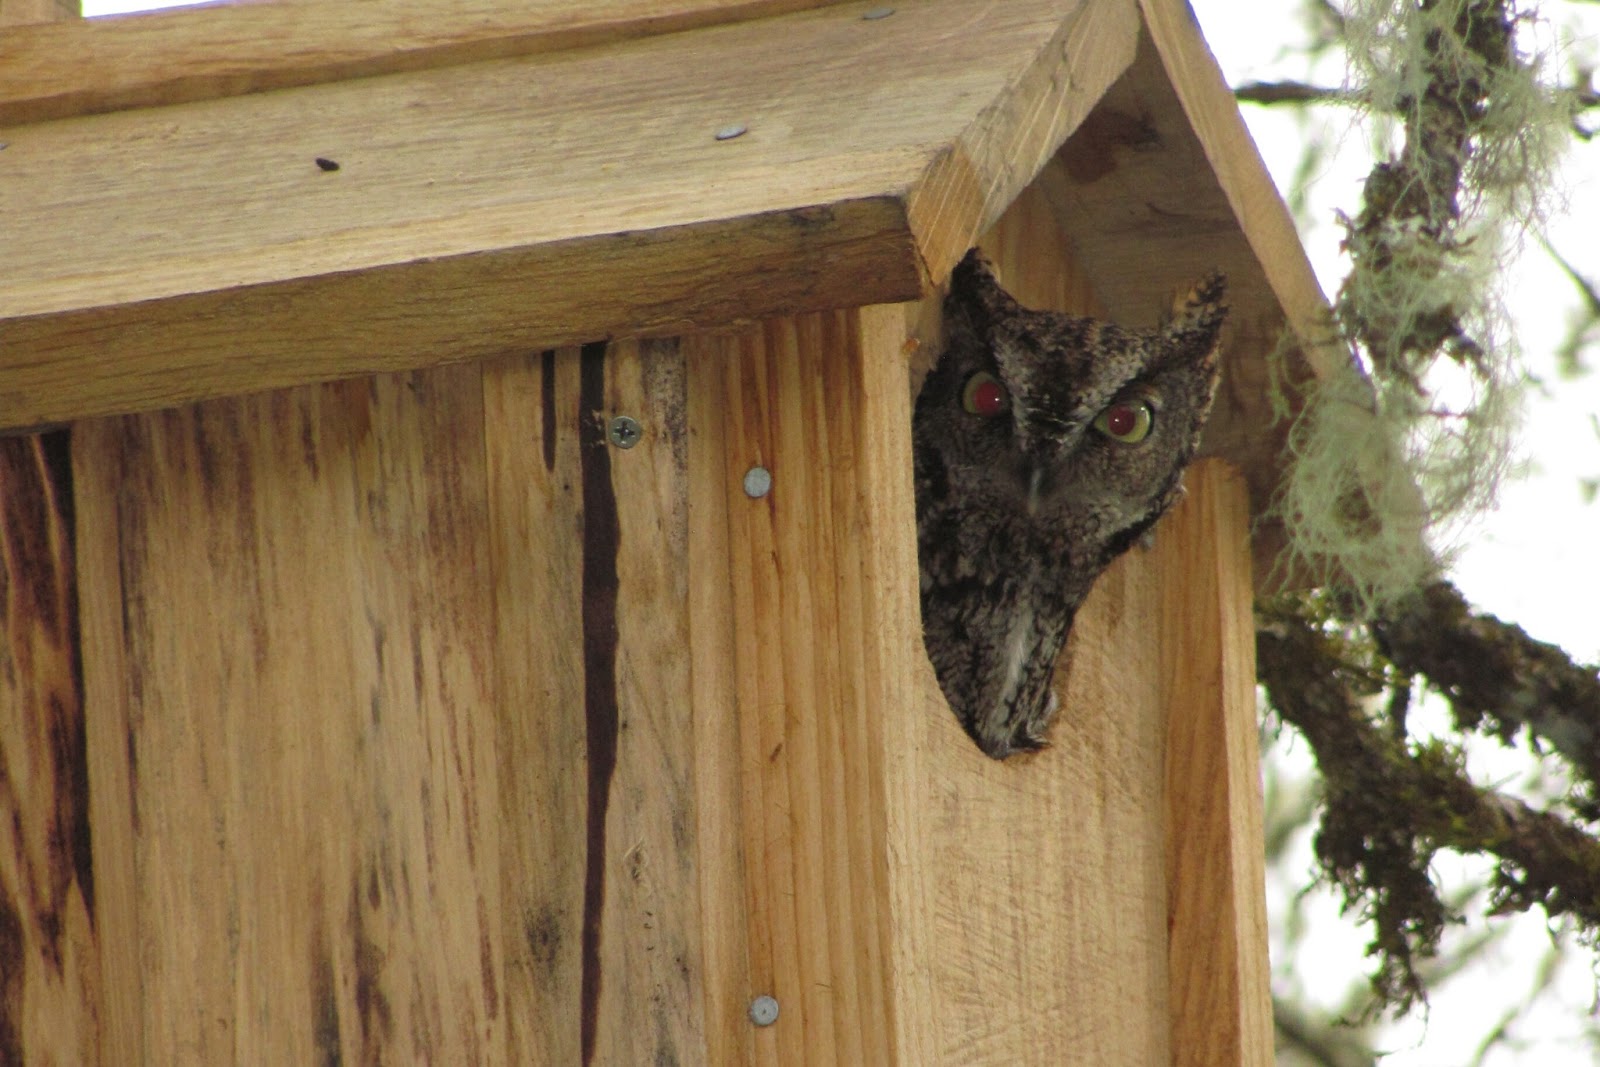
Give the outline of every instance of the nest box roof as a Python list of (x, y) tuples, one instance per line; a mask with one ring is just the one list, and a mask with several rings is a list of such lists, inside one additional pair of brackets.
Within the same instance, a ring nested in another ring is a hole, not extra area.
[(1231, 369), (1207, 448), (1239, 460), (1260, 498), (1270, 487), (1280, 442), (1266, 432), (1265, 356), (1288, 327), (1313, 337), (1326, 307), (1283, 209), (1184, 0), (900, 0), (886, 17), (871, 4), (788, 0), (561, 0), (533, 6), (502, 0), (396, 0), (356, 5), (282, 1), (12, 29), (0, 38), (0, 264), (0, 430), (613, 336), (670, 333), (810, 310), (915, 299), (927, 293), (1027, 184), (1038, 182), (1109, 315), (1142, 321), (1157, 298), (1217, 264), (1230, 273)]

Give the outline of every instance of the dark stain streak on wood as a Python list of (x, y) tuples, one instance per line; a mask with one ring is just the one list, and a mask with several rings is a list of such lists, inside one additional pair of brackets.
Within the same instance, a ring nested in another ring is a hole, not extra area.
[[(69, 431), (62, 430), (35, 436), (0, 439), (0, 619), (22, 625), (23, 634), (7, 637), (13, 669), (25, 698), (7, 725), (29, 739), (40, 780), (51, 784), (52, 809), (34, 815), (48, 821), (43, 833), (46, 865), (16, 887), (35, 923), (38, 956), (59, 973), (63, 965), (64, 914), (76, 883), (92, 926), (95, 903), (89, 813), (87, 757), (82, 697), (83, 683), (74, 556), (74, 518)], [(40, 660), (32, 653), (35, 633), (59, 654)], [(20, 869), (27, 872), (33, 865), (21, 861)]]
[(383, 985), (383, 972), (386, 962), (385, 954), (366, 932), (358, 887), (353, 885), (349, 908), (349, 924), (353, 942), (356, 977), (355, 988), (356, 1006), (361, 1025), (361, 1063), (374, 1062), (382, 1058), (393, 1037), (393, 1011)]
[(610, 468), (610, 449), (604, 428), (606, 343), (592, 343), (582, 347), (580, 369), (580, 439), (583, 523), (582, 570), (583, 635), (587, 765), (587, 847), (581, 951), (581, 1040), (582, 1064), (594, 1063), (601, 986), (600, 951), (606, 853), (606, 816), (617, 753), (618, 713), (615, 672), (618, 638), (617, 621), (619, 521)]
[(563, 936), (564, 918), (555, 908), (544, 904), (538, 910), (528, 909), (523, 914), (523, 935), (538, 978), (546, 984), (553, 984)]
[(0, 1064), (21, 1064), (25, 1062), (22, 1045), (24, 985), (27, 972), (24, 962), (25, 941), (22, 922), (8, 900), (0, 895)]
[(319, 915), (312, 941), (311, 980), (311, 1000), (313, 1039), (316, 1061), (319, 1067), (341, 1067), (343, 1059), (333, 966), (328, 954), (324, 927)]
[(556, 354), (553, 349), (542, 352), (541, 363), (542, 428), (543, 459), (547, 472), (554, 469), (556, 454), (556, 376), (555, 372)]

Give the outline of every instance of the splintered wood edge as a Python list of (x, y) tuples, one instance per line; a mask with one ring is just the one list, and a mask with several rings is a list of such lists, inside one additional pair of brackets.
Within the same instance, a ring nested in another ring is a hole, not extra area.
[(329, 5), (319, 0), (272, 0), (10, 28), (0, 39), (0, 127), (67, 117), (186, 102), (352, 78), (598, 45), (835, 5), (842, 0), (553, 0), (533, 5), (506, 0), (393, 0)]

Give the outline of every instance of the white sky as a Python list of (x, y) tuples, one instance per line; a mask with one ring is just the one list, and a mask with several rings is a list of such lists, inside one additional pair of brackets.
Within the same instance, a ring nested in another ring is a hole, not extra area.
[[(1579, 477), (1600, 477), (1600, 433), (1591, 420), (1600, 410), (1600, 372), (1576, 383), (1555, 380), (1551, 358), (1576, 299), (1574, 289), (1551, 260), (1531, 244), (1514, 275), (1507, 297), (1519, 342), (1534, 373), (1549, 379), (1549, 389), (1531, 392), (1519, 449), (1532, 466), (1527, 478), (1506, 485), (1497, 508), (1464, 534), (1454, 577), (1474, 604), (1518, 622), (1537, 638), (1556, 642), (1586, 661), (1600, 661), (1600, 566), (1596, 566), (1600, 504), (1585, 503), (1579, 491)], [(1508, 994), (1526, 988), (1544, 928), (1536, 916), (1519, 920), (1515, 943), (1487, 974), (1459, 979), (1442, 995), (1436, 995), (1428, 1025), (1407, 1021), (1392, 1032), (1387, 1067), (1420, 1067), (1467, 1062), (1485, 1030), (1498, 1016)], [(1299, 4), (1193, 0), (1193, 5), (1229, 81), (1308, 79), (1302, 66), (1280, 64), (1282, 42), (1299, 39)], [(1354, 210), (1368, 165), (1359, 132), (1351, 132), (1336, 113), (1333, 128), (1344, 131), (1344, 149), (1325, 161), (1311, 208), (1313, 223), (1302, 236), (1326, 292), (1335, 292), (1344, 269), (1332, 209)], [(1562, 973), (1558, 993), (1529, 1020), (1530, 1045), (1493, 1053), (1485, 1064), (1590, 1064), (1594, 1053), (1576, 1050), (1565, 1037), (1595, 1002), (1594, 980), (1581, 950)], [(1576, 146), (1566, 169), (1565, 201), (1552, 206), (1549, 231), (1553, 243), (1593, 281), (1600, 284), (1600, 143)], [(1362, 936), (1337, 918), (1332, 903), (1324, 900), (1320, 918), (1296, 960), (1274, 959), (1275, 982), (1299, 981), (1315, 996), (1336, 1001), (1349, 975), (1363, 974)], [(1245, 108), (1246, 118), (1280, 189), (1287, 189), (1299, 161), (1309, 121), (1291, 109)], [(1600, 38), (1600, 9), (1590, 13), (1558, 0), (1545, 0), (1544, 9), (1589, 20), (1579, 31), (1592, 42)], [(166, 5), (145, 0), (84, 0), (84, 14), (94, 16)], [(1338, 66), (1323, 66), (1310, 81), (1337, 85), (1343, 73)], [(1488, 759), (1474, 771), (1493, 777), (1516, 772)], [(1310, 864), (1309, 843), (1302, 843), (1306, 870)], [(1293, 892), (1293, 886), (1271, 886), (1269, 892)]]

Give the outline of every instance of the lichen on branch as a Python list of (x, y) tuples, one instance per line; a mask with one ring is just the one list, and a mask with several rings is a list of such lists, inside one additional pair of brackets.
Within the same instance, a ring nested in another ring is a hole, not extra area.
[[(1403, 714), (1416, 674), (1455, 700), (1458, 716), (1471, 713), (1483, 691), (1474, 683), (1452, 689), (1459, 652), (1476, 644), (1506, 649), (1515, 657), (1531, 652), (1525, 633), (1489, 616), (1462, 614), (1441, 619), (1438, 606), (1461, 603), (1453, 586), (1430, 589), (1435, 605), (1410, 605), (1411, 620), (1359, 626), (1341, 618), (1339, 599), (1324, 594), (1275, 598), (1259, 608), (1257, 644), (1258, 674), (1271, 707), (1309, 741), (1324, 782), (1324, 803), (1313, 845), (1323, 872), (1374, 930), (1368, 953), (1377, 960), (1372, 982), (1378, 1004), (1404, 1011), (1425, 995), (1418, 965), (1437, 954), (1444, 929), (1462, 917), (1442, 900), (1429, 872), (1440, 849), (1494, 857), (1498, 865), (1491, 883), (1491, 904), (1498, 912), (1542, 908), (1550, 918), (1569, 914), (1591, 941), (1600, 933), (1600, 846), (1585, 821), (1531, 805), (1471, 782), (1460, 747), (1439, 740), (1410, 738)], [(1559, 655), (1539, 670), (1541, 678), (1559, 679), (1575, 710), (1600, 701), (1600, 677)], [(1411, 644), (1404, 660), (1391, 659), (1383, 650), (1403, 630)], [(1414, 623), (1439, 627), (1425, 636), (1410, 629)]]

